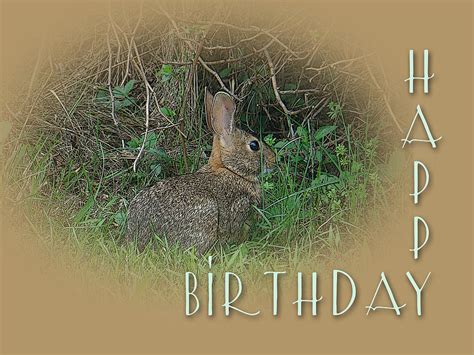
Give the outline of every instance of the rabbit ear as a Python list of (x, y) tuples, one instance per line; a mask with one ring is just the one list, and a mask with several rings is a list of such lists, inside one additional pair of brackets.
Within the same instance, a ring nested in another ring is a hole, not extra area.
[(205, 103), (206, 119), (207, 125), (209, 129), (213, 130), (212, 121), (212, 114), (213, 102), (214, 98), (213, 96), (207, 88), (206, 86), (205, 89)]
[(215, 133), (221, 136), (225, 136), (231, 134), (233, 131), (235, 126), (234, 123), (234, 115), (236, 106), (231, 96), (224, 92), (218, 92), (214, 97), (213, 101), (212, 110), (212, 126)]

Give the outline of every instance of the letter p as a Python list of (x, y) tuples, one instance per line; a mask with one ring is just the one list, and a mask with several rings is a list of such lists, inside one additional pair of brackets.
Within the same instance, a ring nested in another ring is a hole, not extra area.
[[(425, 191), (428, 186), (429, 182), (429, 178), (430, 178), (428, 169), (427, 168), (421, 161), (415, 160), (414, 163), (414, 178), (413, 182), (414, 186), (414, 192), (409, 195), (414, 197), (414, 204), (418, 204), (418, 200), (420, 195)], [(425, 175), (425, 181), (424, 186), (423, 186), (420, 191), (419, 184), (419, 169), (420, 165), (424, 171)]]
[[(410, 249), (410, 251), (413, 251), (413, 255), (415, 260), (419, 258), (419, 252), (427, 243), (429, 239), (429, 229), (428, 225), (425, 220), (421, 217), (417, 216), (415, 216), (413, 222), (414, 231), (413, 244), (413, 249)], [(423, 242), (420, 246), (419, 237), (419, 224), (420, 220), (424, 226), (425, 232), (425, 237)]]

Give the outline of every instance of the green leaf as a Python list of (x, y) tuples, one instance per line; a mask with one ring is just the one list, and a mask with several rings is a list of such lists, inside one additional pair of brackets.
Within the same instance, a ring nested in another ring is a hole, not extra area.
[(173, 74), (173, 67), (169, 64), (163, 64), (160, 70), (156, 72), (156, 76), (161, 78), (161, 81), (164, 82), (170, 80)]
[(229, 76), (231, 73), (231, 68), (228, 67), (223, 69), (219, 72), (219, 76), (222, 78), (225, 78)]
[(326, 151), (326, 155), (329, 161), (333, 163), (335, 166), (339, 168), (337, 164), (336, 165), (337, 159), (337, 158), (335, 154), (330, 151)]
[(322, 185), (329, 184), (333, 184), (339, 181), (339, 178), (335, 176), (331, 175), (328, 175), (324, 173), (320, 173), (322, 174), (311, 182), (311, 186), (315, 188), (315, 187), (319, 187)]
[(151, 165), (151, 172), (154, 177), (157, 178), (159, 177), (162, 171), (162, 168), (160, 164), (158, 163), (154, 163), (156, 164)]
[(147, 138), (144, 147), (148, 150), (152, 148), (156, 147), (157, 141), (157, 137), (155, 132), (150, 132), (147, 136)]
[(161, 113), (170, 118), (173, 118), (176, 114), (176, 112), (171, 109), (170, 109), (167, 107), (162, 107), (161, 109)]
[(356, 161), (353, 161), (351, 168), (351, 173), (354, 174), (359, 173), (357, 172), (361, 171), (362, 167), (363, 167), (361, 163)]
[(120, 101), (116, 100), (114, 103), (115, 110), (117, 111), (122, 109), (123, 108), (123, 104), (122, 101)]
[(297, 89), (297, 85), (294, 83), (287, 83), (284, 85), (284, 89), (287, 90), (295, 90)]
[(277, 142), (276, 142), (273, 147), (276, 149), (280, 149), (284, 147), (288, 142), (285, 140), (281, 140)]
[[(151, 151), (153, 153), (158, 154), (158, 149), (157, 151), (156, 146), (158, 141), (158, 137), (155, 132), (149, 132), (147, 136), (144, 146), (144, 147), (147, 151)], [(136, 149), (140, 147), (143, 143), (144, 138), (144, 134), (143, 136), (139, 137), (132, 138), (131, 140), (127, 142), (128, 147), (132, 149)]]
[(117, 225), (121, 226), (121, 227), (125, 225), (126, 219), (126, 213), (123, 211), (117, 211), (113, 216), (114, 221)]
[(135, 138), (137, 137), (133, 138), (129, 141), (127, 143), (128, 147), (134, 149), (140, 147), (140, 138)]
[(106, 103), (110, 102), (110, 95), (107, 89), (105, 88), (99, 88), (96, 95), (96, 101), (100, 103)]
[(315, 157), (319, 164), (320, 163), (322, 162), (322, 153), (320, 149), (318, 149), (315, 154)]
[(130, 93), (133, 88), (136, 81), (132, 79), (132, 80), (129, 81), (125, 84), (124, 91), (127, 95)]
[(240, 72), (238, 76), (238, 82), (243, 82), (249, 80), (249, 74), (248, 76), (247, 72), (243, 71), (244, 72)]
[(274, 184), (270, 182), (266, 181), (265, 181), (262, 186), (263, 190), (268, 191), (273, 190), (274, 188)]
[[(135, 82), (135, 80), (129, 80), (125, 86), (116, 86), (112, 91), (114, 98), (114, 107), (117, 111), (122, 109), (136, 104), (136, 99), (129, 96), (130, 91), (132, 90)], [(101, 87), (98, 91), (96, 95), (96, 102), (110, 105), (111, 100), (110, 99), (110, 94), (107, 88)]]
[(121, 99), (116, 99), (114, 102), (115, 109), (117, 110), (117, 111), (122, 109), (136, 104), (136, 100), (133, 98), (128, 98), (127, 96), (127, 98), (120, 100)]
[(76, 223), (82, 222), (89, 214), (94, 204), (95, 200), (94, 201), (94, 196), (90, 196), (86, 203), (84, 205), (75, 216), (74, 221)]
[(162, 73), (164, 74), (168, 74), (168, 75), (172, 74), (173, 70), (173, 67), (169, 64), (163, 64), (161, 70)]
[(338, 103), (332, 101), (328, 103), (329, 112), (326, 114), (332, 119), (336, 119), (342, 117), (342, 106)]
[(124, 87), (120, 86), (117, 86), (113, 88), (113, 94), (115, 99), (122, 99), (128, 94), (125, 91)]
[(159, 148), (158, 150), (157, 148), (155, 155), (160, 159), (162, 159), (166, 161), (170, 160), (170, 158), (169, 156), (163, 148)]
[(320, 141), (326, 136), (332, 132), (338, 127), (333, 125), (331, 126), (324, 126), (319, 128), (316, 132), (314, 136), (314, 138), (316, 141)]
[(272, 146), (275, 144), (276, 140), (273, 136), (274, 135), (270, 134), (264, 137), (265, 144), (266, 142), (269, 146), (273, 147)]
[(298, 126), (296, 132), (299, 137), (301, 137), (301, 141), (306, 144), (307, 143), (309, 142), (308, 131), (305, 127), (301, 126)]

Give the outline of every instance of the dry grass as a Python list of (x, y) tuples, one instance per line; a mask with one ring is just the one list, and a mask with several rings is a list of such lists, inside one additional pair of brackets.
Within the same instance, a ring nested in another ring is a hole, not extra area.
[[(379, 193), (393, 188), (393, 176), (385, 176), (383, 167), (393, 163), (387, 144), (397, 125), (384, 90), (383, 72), (349, 39), (338, 37), (297, 13), (262, 17), (246, 9), (246, 16), (230, 17), (231, 9), (216, 8), (213, 13), (168, 4), (166, 8), (147, 6), (132, 14), (113, 8), (109, 17), (70, 41), (54, 45), (39, 55), (32, 82), (25, 85), (26, 95), (3, 108), (14, 124), (3, 151), (6, 162), (3, 177), (12, 184), (7, 198), (14, 207), (32, 202), (41, 206), (38, 220), (48, 216), (50, 227), (61, 231), (49, 234), (66, 234), (78, 250), (88, 255), (97, 254), (127, 275), (131, 250), (120, 248), (120, 231), (127, 202), (140, 189), (158, 179), (197, 170), (209, 154), (210, 135), (205, 126), (203, 103), (204, 88), (229, 92), (238, 101), (240, 127), (256, 132), (279, 149), (281, 169), (273, 176), (264, 178), (266, 204), (260, 209), (253, 238), (244, 245), (220, 250), (222, 265), (230, 266), (224, 260), (240, 260), (243, 268), (257, 255), (261, 263), (248, 269), (263, 267), (266, 262), (292, 264), (300, 258), (309, 260), (344, 253), (366, 243), (363, 228), (369, 218), (381, 218), (377, 206), (387, 202), (387, 196)], [(147, 260), (156, 266), (176, 271), (199, 261), (176, 251), (174, 263), (167, 252), (134, 255), (133, 260)], [(321, 138), (316, 138), (322, 127), (336, 127)], [(140, 262), (138, 274), (151, 268)], [(374, 211), (360, 214), (366, 208)], [(12, 106), (21, 108), (13, 113)]]

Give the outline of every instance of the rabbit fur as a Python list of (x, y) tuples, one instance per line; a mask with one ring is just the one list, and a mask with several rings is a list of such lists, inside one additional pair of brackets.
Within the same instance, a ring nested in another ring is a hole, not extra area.
[[(217, 243), (242, 240), (243, 226), (249, 215), (252, 205), (260, 203), (261, 191), (257, 177), (263, 168), (270, 169), (275, 163), (275, 154), (267, 145), (250, 134), (236, 127), (234, 117), (236, 106), (232, 97), (224, 92), (219, 92), (213, 97), (206, 89), (205, 96), (206, 118), (208, 127), (213, 131), (213, 141), (212, 150), (208, 163), (194, 173), (165, 179), (148, 188), (141, 191), (130, 203), (128, 215), (126, 240), (137, 242), (139, 249), (143, 249), (154, 235), (166, 238), (169, 243), (177, 243), (186, 248), (195, 247), (199, 255), (204, 253)], [(257, 150), (251, 149), (257, 146)]]

